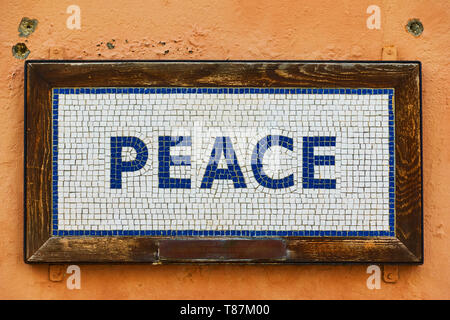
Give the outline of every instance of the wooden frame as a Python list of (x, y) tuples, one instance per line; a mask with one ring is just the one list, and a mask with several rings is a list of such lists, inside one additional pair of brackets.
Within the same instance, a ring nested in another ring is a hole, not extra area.
[[(28, 263), (180, 263), (190, 262), (211, 263), (223, 262), (264, 263), (394, 263), (423, 264), (423, 200), (422, 179), (421, 64), (416, 61), (389, 62), (385, 61), (168, 61), (34, 61), (30, 60), (25, 62), (25, 87), (24, 224), (24, 260)], [(396, 237), (289, 237), (260, 239), (212, 238), (184, 238), (133, 236), (93, 237), (88, 236), (68, 237), (51, 236), (51, 101), (51, 88), (68, 86), (122, 87), (133, 86), (190, 86), (213, 87), (222, 86), (283, 87), (344, 87), (395, 88), (395, 146), (396, 216), (395, 225)]]

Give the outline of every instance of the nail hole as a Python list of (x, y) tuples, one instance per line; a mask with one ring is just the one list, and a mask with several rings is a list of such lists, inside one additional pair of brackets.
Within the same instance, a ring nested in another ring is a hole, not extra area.
[(421, 35), (424, 29), (423, 25), (419, 19), (413, 19), (409, 20), (406, 26), (406, 30), (410, 33), (417, 37)]

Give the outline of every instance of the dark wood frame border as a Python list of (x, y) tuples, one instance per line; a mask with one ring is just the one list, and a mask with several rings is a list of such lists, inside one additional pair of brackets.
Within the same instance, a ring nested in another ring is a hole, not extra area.
[[(25, 61), (25, 87), (24, 206), (24, 260), (28, 263), (182, 263), (190, 262), (205, 263), (233, 262), (252, 263), (369, 263), (423, 264), (423, 204), (422, 171), (421, 63), (416, 61), (158, 61)], [(106, 237), (73, 236), (67, 237), (51, 236), (51, 88), (56, 87), (77, 87), (81, 86), (102, 87), (175, 86), (197, 86), (206, 87), (229, 86), (274, 87), (346, 87), (395, 88), (395, 106), (396, 216), (395, 225), (396, 237), (321, 237), (286, 237), (261, 239), (229, 238), (181, 238), (140, 236)]]

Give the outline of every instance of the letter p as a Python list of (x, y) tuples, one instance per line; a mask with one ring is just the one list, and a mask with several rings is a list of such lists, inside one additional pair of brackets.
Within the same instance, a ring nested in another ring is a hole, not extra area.
[[(122, 189), (122, 172), (132, 172), (137, 171), (143, 168), (147, 161), (148, 157), (148, 149), (143, 141), (135, 137), (111, 137), (111, 143), (110, 141), (111, 151), (111, 156), (110, 189)], [(122, 147), (130, 147), (135, 149), (137, 155), (135, 159), (131, 161), (122, 161)]]

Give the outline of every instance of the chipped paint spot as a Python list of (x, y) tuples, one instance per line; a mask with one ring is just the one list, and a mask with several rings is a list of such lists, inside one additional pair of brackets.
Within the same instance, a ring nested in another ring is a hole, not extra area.
[(38, 20), (34, 19), (30, 19), (26, 17), (23, 17), (21, 21), (18, 28), (20, 38), (21, 37), (27, 37), (32, 34), (35, 30), (37, 26), (38, 22)]
[(26, 59), (28, 56), (30, 52), (30, 51), (25, 44), (26, 43), (18, 43), (12, 47), (12, 53), (15, 58), (20, 59)]
[(110, 42), (106, 42), (108, 43), (106, 44), (109, 50), (110, 49), (114, 49), (115, 47), (116, 46), (112, 43)]

